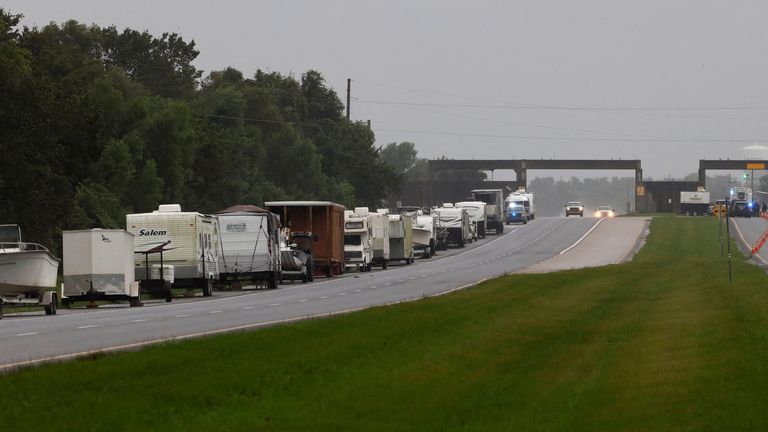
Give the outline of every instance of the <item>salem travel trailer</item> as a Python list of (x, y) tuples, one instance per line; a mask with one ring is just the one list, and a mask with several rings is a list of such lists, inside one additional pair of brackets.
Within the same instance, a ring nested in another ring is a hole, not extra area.
[(217, 217), (196, 212), (182, 212), (179, 204), (164, 204), (152, 213), (130, 214), (126, 216), (127, 231), (134, 235), (135, 268), (135, 278), (141, 281), (141, 291), (163, 297), (170, 302), (172, 298), (172, 288), (202, 289), (204, 296), (211, 296), (213, 292), (213, 281), (219, 278), (218, 260), (219, 242), (219, 226)]

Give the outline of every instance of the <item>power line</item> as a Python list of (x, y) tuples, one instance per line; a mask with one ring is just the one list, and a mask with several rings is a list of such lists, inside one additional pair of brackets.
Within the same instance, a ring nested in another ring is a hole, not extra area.
[(462, 104), (453, 104), (421, 102), (388, 101), (358, 99), (357, 103), (388, 105), (413, 106), (428, 106), (437, 107), (460, 108), (504, 109), (513, 110), (551, 110), (574, 111), (654, 111), (763, 111), (768, 110), (768, 106), (740, 106), (718, 107), (600, 107), (578, 106), (536, 105), (516, 105)]
[(579, 138), (540, 136), (510, 135), (469, 133), (456, 132), (434, 131), (414, 130), (398, 129), (376, 128), (376, 131), (387, 132), (416, 134), (448, 136), (474, 137), (489, 138), (544, 140), (558, 141), (619, 142), (660, 143), (752, 143), (758, 141), (768, 141), (768, 139), (689, 139), (640, 138)]

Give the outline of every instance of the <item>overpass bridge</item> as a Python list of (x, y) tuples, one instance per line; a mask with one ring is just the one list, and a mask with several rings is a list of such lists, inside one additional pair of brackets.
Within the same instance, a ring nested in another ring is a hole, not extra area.
[[(675, 181), (644, 181), (641, 160), (633, 159), (500, 159), (479, 160), (441, 159), (428, 161), (428, 181), (410, 182), (404, 187), (404, 192), (394, 199), (402, 203), (423, 205), (457, 201), (466, 199), (470, 190), (476, 188), (490, 188), (503, 189), (509, 192), (528, 185), (527, 170), (630, 170), (635, 172), (635, 183), (634, 210), (642, 212), (675, 212), (679, 205), (679, 191), (696, 190), (697, 186), (705, 187), (707, 171), (716, 170), (767, 170), (768, 160), (699, 160), (698, 181), (691, 182)], [(517, 176), (515, 181), (478, 181), (462, 180), (444, 175), (453, 170), (480, 171), (513, 170)]]

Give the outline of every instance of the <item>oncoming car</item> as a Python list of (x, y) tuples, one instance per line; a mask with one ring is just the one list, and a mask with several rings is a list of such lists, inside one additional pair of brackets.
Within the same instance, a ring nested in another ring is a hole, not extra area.
[(583, 218), (584, 207), (582, 203), (577, 201), (568, 202), (565, 206), (565, 216), (567, 217), (571, 215), (578, 215)]
[(730, 217), (745, 217), (749, 218), (752, 217), (752, 203), (742, 200), (735, 200), (731, 202)]
[(615, 210), (608, 206), (600, 206), (596, 209), (595, 213), (595, 217), (614, 217), (615, 215)]

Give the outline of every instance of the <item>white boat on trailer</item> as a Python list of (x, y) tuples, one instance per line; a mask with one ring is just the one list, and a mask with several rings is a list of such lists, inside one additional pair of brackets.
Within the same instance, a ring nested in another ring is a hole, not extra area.
[(40, 244), (23, 242), (20, 227), (15, 224), (2, 224), (0, 228), (0, 319), (2, 315), (4, 305), (39, 305), (44, 307), (46, 314), (51, 315), (56, 313), (58, 302), (57, 295), (55, 291), (57, 280), (59, 261), (49, 250)]

